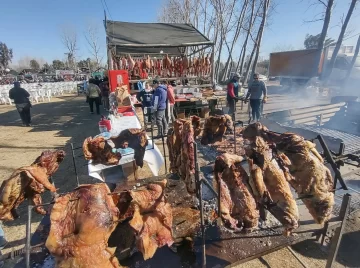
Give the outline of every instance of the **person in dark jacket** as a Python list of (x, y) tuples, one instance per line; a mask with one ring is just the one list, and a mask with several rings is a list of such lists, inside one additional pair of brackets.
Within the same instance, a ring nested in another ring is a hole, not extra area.
[(30, 112), (31, 104), (29, 100), (30, 95), (25, 89), (21, 88), (20, 83), (21, 82), (14, 82), (14, 86), (9, 92), (9, 98), (14, 100), (14, 102), (19, 113), (22, 121), (23, 125), (28, 126), (30, 126), (31, 122), (31, 116)]
[(144, 116), (144, 123), (148, 123), (151, 122), (151, 109), (150, 109), (152, 106), (153, 92), (150, 86), (148, 89), (146, 86), (144, 89), (143, 89), (137, 94), (136, 98), (142, 103), (142, 107)]
[(235, 112), (236, 108), (236, 103), (239, 99), (238, 95), (240, 88), (241, 90), (241, 85), (239, 84), (240, 74), (236, 73), (228, 84), (227, 87), (227, 100), (229, 108), (229, 115), (231, 115)]
[(154, 115), (158, 129), (158, 134), (157, 138), (161, 137), (162, 136), (167, 135), (168, 127), (167, 121), (165, 115), (166, 110), (167, 94), (167, 86), (165, 85), (160, 85), (160, 84), (159, 80), (155, 79), (154, 81), (153, 79), (153, 87), (155, 88), (152, 103)]
[(262, 103), (266, 103), (267, 99), (267, 88), (264, 82), (263, 81), (259, 81), (259, 75), (255, 73), (253, 76), (253, 81), (249, 87), (245, 100), (245, 103), (250, 97), (250, 104), (252, 111), (252, 120), (253, 122), (258, 121), (260, 120)]

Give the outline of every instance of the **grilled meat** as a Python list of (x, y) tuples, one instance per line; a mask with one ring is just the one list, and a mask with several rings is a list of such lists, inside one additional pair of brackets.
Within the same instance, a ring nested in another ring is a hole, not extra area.
[(329, 170), (325, 165), (322, 158), (316, 149), (315, 144), (294, 133), (286, 133), (280, 134), (269, 131), (266, 127), (259, 123), (255, 123), (244, 129), (243, 134), (244, 138), (251, 140), (258, 136), (262, 137), (270, 144), (282, 153), (278, 155), (278, 161), (281, 165), (283, 169), (288, 169), (293, 177), (288, 179), (290, 184), (295, 190), (306, 206), (316, 223), (322, 224), (330, 218), (334, 202), (334, 195), (332, 191), (333, 187), (333, 179)]
[(92, 160), (94, 164), (115, 165), (119, 162), (121, 158), (121, 154), (117, 152), (118, 153), (113, 153), (112, 151), (112, 147), (107, 143), (104, 137), (100, 137), (93, 138), (89, 137), (84, 141), (83, 146), (83, 150), (84, 156), (86, 160)]
[(289, 176), (286, 176), (276, 160), (273, 156), (273, 152), (263, 138), (257, 136), (250, 146), (251, 147), (246, 148), (246, 154), (249, 159), (250, 177), (250, 181), (249, 183), (254, 193), (255, 198), (259, 203), (263, 205), (284, 225), (285, 229), (284, 234), (289, 235), (293, 229), (297, 229), (299, 216), (297, 206), (291, 192), (290, 187), (286, 179)]
[(271, 135), (272, 140), (277, 143), (276, 144), (277, 149), (283, 152), (290, 161), (284, 161), (284, 157), (281, 158), (283, 165), (288, 168), (293, 177), (289, 182), (295, 190), (306, 206), (314, 219), (317, 223), (321, 224), (330, 218), (334, 204), (333, 179), (330, 170), (325, 166), (324, 161), (316, 149), (316, 145), (309, 141), (304, 140), (301, 136), (291, 133), (285, 133), (278, 136)]
[(114, 144), (116, 149), (117, 148), (125, 148), (129, 147), (133, 149), (134, 149), (135, 153), (134, 155), (135, 161), (137, 166), (143, 167), (143, 161), (145, 153), (146, 146), (148, 145), (148, 139), (147, 141), (146, 131), (142, 129), (126, 129), (121, 132), (118, 136), (111, 137), (110, 139)]
[(82, 185), (70, 193), (63, 195), (56, 199), (55, 203), (52, 208), (50, 217), (51, 223), (50, 233), (46, 241), (46, 247), (56, 259), (56, 267), (62, 268), (75, 267), (97, 267), (106, 268), (121, 267), (114, 256), (115, 248), (109, 248), (107, 243), (110, 235), (115, 228), (117, 223), (119, 212), (112, 200), (109, 189), (104, 182), (100, 184)]
[(181, 164), (181, 152), (182, 148), (181, 144), (182, 140), (181, 141), (183, 125), (183, 121), (179, 120), (174, 121), (174, 125), (173, 129), (169, 129), (167, 144), (169, 152), (170, 168), (173, 173), (177, 173)]
[(221, 188), (221, 211), (223, 219), (229, 223), (231, 228), (242, 227), (246, 230), (250, 231), (258, 226), (259, 213), (256, 207), (256, 203), (247, 185), (249, 179), (247, 174), (241, 165), (242, 157), (226, 153), (216, 158), (214, 170), (215, 174), (215, 177)]
[(201, 127), (200, 122), (201, 118), (195, 115), (193, 116), (191, 116), (191, 120), (194, 132), (194, 138), (195, 138), (201, 134)]
[[(49, 178), (52, 175), (56, 172), (66, 153), (60, 149), (55, 151), (44, 151), (34, 162), (31, 166), (26, 167), (22, 167), (14, 171), (10, 177), (2, 183), (0, 190), (0, 220), (13, 220), (18, 217), (16, 209), (25, 199), (29, 199), (33, 205), (41, 205), (42, 202), (41, 195), (46, 189), (56, 193), (54, 185), (50, 183)], [(41, 207), (37, 207), (33, 210), (40, 214), (46, 214), (46, 211)]]
[[(232, 121), (230, 117), (226, 117), (225, 115), (218, 115), (214, 116), (211, 116), (206, 119), (205, 122), (203, 133), (201, 141), (201, 144), (206, 145), (210, 143), (213, 143), (217, 141), (222, 141), (223, 136), (225, 133), (229, 125), (232, 125)], [(231, 124), (230, 122), (229, 120), (231, 120)]]
[(195, 171), (194, 148), (194, 133), (192, 125), (190, 121), (186, 121), (183, 123), (183, 127), (181, 139), (181, 157), (180, 174), (182, 179), (184, 180), (187, 187), (187, 191), (192, 194), (195, 193), (196, 188), (195, 181)]

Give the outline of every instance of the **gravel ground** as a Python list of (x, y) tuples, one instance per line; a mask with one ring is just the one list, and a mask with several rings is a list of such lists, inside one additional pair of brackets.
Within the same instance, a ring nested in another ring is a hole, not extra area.
[[(59, 98), (55, 98), (49, 103), (35, 104), (32, 110), (33, 118), (33, 127), (22, 127), (18, 114), (14, 106), (0, 106), (0, 177), (1, 181), (9, 177), (13, 170), (19, 167), (28, 165), (44, 150), (59, 148), (66, 150), (67, 156), (54, 177), (55, 184), (58, 188), (59, 193), (72, 190), (76, 184), (71, 155), (70, 143), (80, 146), (86, 137), (97, 134), (99, 130), (97, 124), (99, 116), (89, 114), (89, 109), (83, 97), (71, 96), (64, 96)], [(360, 213), (355, 213), (349, 222), (339, 251), (338, 262), (335, 267), (360, 267), (360, 259), (357, 253), (360, 245)], [(26, 201), (17, 209), (21, 217), (11, 222), (3, 222), (4, 231), (9, 242), (7, 246), (2, 252), (9, 252), (9, 248), (20, 248), (24, 246), (26, 214)], [(303, 267), (293, 256), (288, 249), (283, 249), (236, 267)], [(307, 241), (292, 247), (301, 260), (309, 267), (325, 267), (326, 253), (321, 250), (318, 245), (310, 241)], [(82, 157), (76, 157), (80, 183), (91, 183), (96, 181), (88, 177), (86, 164)], [(41, 217), (34, 214), (32, 220), (32, 231), (36, 229)], [(139, 177), (149, 176), (149, 170), (145, 168), (139, 171)], [(44, 202), (50, 201), (50, 194), (44, 194)], [(5, 263), (5, 267), (13, 267), (14, 261)], [(160, 174), (165, 171), (161, 169)]]

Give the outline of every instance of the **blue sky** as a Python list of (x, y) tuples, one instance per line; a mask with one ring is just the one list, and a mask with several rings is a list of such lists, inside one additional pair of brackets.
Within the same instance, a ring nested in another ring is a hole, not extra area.
[[(105, 54), (105, 34), (102, 27), (103, 13), (103, 8), (101, 0), (64, 0), (60, 1), (50, 0), (3, 0), (1, 4), (0, 29), (0, 41), (6, 43), (14, 52), (13, 64), (23, 57), (42, 58), (47, 61), (55, 59), (63, 59), (66, 51), (60, 40), (60, 31), (64, 24), (75, 28), (80, 35), (78, 56), (82, 58), (89, 56), (87, 45), (83, 37), (84, 29), (88, 22), (98, 23), (100, 27), (101, 37), (103, 44), (103, 50)], [(303, 41), (306, 33), (315, 34), (321, 32), (322, 22), (304, 23), (305, 20), (310, 20), (323, 10), (321, 6), (313, 6), (309, 8), (309, 3), (317, 0), (271, 0), (277, 3), (276, 11), (270, 20), (270, 24), (265, 33), (261, 50), (261, 56), (266, 57), (276, 46), (291, 46), (297, 49), (303, 48)], [(140, 22), (155, 22), (163, 0), (134, 0), (130, 1), (120, 0), (106, 0), (112, 20)], [(340, 30), (339, 24), (341, 15), (347, 11), (350, 0), (335, 0), (336, 3), (328, 36), (336, 39)], [(353, 30), (352, 36), (360, 32), (360, 6), (355, 12), (351, 20), (349, 28)], [(356, 43), (357, 36), (347, 40), (343, 44), (352, 45)]]

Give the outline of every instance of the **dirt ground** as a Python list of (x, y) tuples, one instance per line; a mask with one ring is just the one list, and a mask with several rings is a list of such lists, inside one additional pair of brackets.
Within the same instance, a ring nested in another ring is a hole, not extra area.
[[(83, 141), (86, 137), (96, 135), (99, 131), (98, 126), (99, 116), (89, 114), (89, 109), (83, 97), (71, 96), (65, 96), (53, 99), (50, 103), (43, 103), (35, 104), (32, 110), (32, 127), (22, 127), (19, 116), (14, 106), (0, 105), (0, 177), (1, 181), (9, 177), (13, 170), (22, 166), (29, 165), (43, 150), (54, 149), (63, 149), (68, 154), (53, 178), (54, 182), (60, 193), (69, 191), (76, 187), (76, 183), (71, 154), (70, 143), (74, 143), (75, 147), (81, 146)], [(339, 252), (336, 267), (360, 267), (360, 258), (358, 254), (358, 249), (360, 245), (360, 212), (351, 216)], [(9, 252), (10, 248), (23, 248), (25, 241), (26, 201), (17, 209), (21, 217), (15, 221), (2, 223), (7, 238), (9, 242), (3, 253)], [(287, 248), (235, 267), (304, 267), (293, 256)], [(292, 247), (298, 256), (307, 267), (324, 267), (327, 255), (313, 241), (306, 241)], [(80, 183), (90, 183), (97, 181), (88, 177), (86, 163), (82, 157), (76, 157)], [(41, 217), (33, 213), (32, 222), (32, 232), (36, 229)], [(50, 195), (45, 193), (44, 202), (50, 201)], [(6, 267), (14, 266), (14, 261), (6, 262)], [(147, 176), (148, 171), (141, 171), (139, 176)], [(82, 154), (80, 149), (77, 154)], [(161, 169), (160, 173), (165, 172)]]

